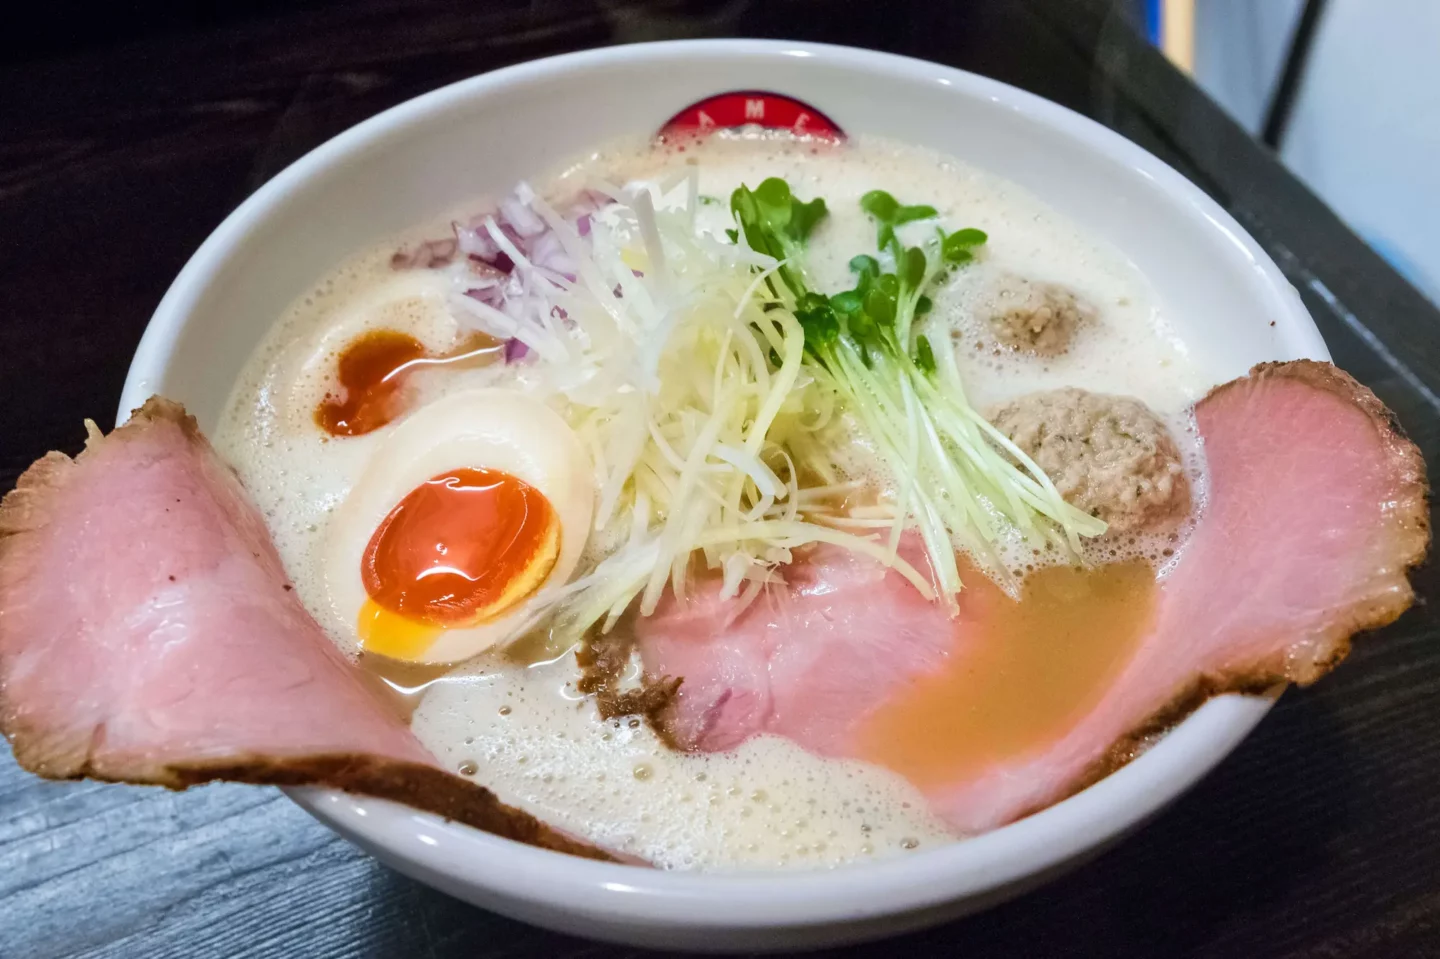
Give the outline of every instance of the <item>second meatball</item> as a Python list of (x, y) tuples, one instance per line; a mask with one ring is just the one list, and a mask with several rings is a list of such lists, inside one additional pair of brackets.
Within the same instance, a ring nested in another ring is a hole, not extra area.
[(1190, 510), (1190, 489), (1180, 452), (1165, 426), (1145, 404), (1133, 398), (1094, 393), (1073, 387), (1025, 395), (991, 411), (990, 421), (1044, 470), (1066, 501), (1109, 524), (1109, 533), (1119, 534), (1168, 528), (1179, 522)]
[(1077, 329), (1091, 318), (1091, 311), (1071, 291), (1057, 284), (1032, 281), (1016, 276), (1006, 276), (997, 282), (988, 299), (986, 310), (991, 331), (1001, 345), (1017, 350), (1045, 356), (1056, 356), (1069, 348)]

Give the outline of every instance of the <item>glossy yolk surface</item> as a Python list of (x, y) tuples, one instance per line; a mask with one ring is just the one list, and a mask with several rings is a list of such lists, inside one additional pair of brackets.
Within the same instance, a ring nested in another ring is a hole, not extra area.
[(1158, 587), (1151, 566), (1140, 561), (1091, 568), (1047, 567), (1030, 574), (1017, 603), (979, 574), (966, 575), (956, 647), (944, 668), (923, 678), (872, 713), (858, 728), (857, 744), (860, 757), (895, 770), (924, 790), (982, 774), (989, 765), (1033, 751), (1065, 734), (1098, 703), (1134, 655), (1153, 620)]
[(365, 333), (348, 344), (338, 357), (337, 370), (340, 392), (327, 395), (316, 408), (314, 417), (317, 424), (332, 436), (358, 436), (382, 427), (401, 414), (405, 406), (404, 386), (408, 377), (419, 369), (443, 365), (477, 363), (492, 360), (504, 350), (500, 341), (482, 334), (471, 334), (452, 351), (441, 354), (430, 354), (421, 342), (408, 334), (382, 329)]
[(364, 552), (360, 569), (368, 598), (359, 615), (358, 630), (366, 651), (408, 660), (423, 653), (444, 628), (472, 626), (501, 614), (534, 591), (546, 579), (559, 554), (561, 529), (555, 509), (540, 491), (512, 475), (498, 470), (462, 468), (435, 477), (412, 490), (377, 527)]

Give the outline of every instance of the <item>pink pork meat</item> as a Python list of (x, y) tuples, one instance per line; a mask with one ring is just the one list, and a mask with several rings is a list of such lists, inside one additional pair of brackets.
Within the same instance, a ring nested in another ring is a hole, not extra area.
[[(1095, 707), (1055, 738), (950, 783), (925, 786), (937, 811), (964, 834), (993, 828), (1063, 799), (1128, 761), (1149, 736), (1178, 721), (1214, 694), (1262, 691), (1280, 682), (1312, 683), (1346, 656), (1352, 634), (1393, 621), (1414, 599), (1405, 571), (1423, 557), (1429, 541), (1424, 462), (1371, 392), (1328, 363), (1300, 361), (1257, 366), (1249, 375), (1216, 389), (1195, 408), (1210, 471), (1210, 499), (1177, 565), (1161, 584), (1152, 626)], [(822, 755), (860, 756), (858, 732), (868, 717), (954, 656), (996, 605), (977, 595), (952, 622), (893, 574), (823, 549), (790, 573), (790, 584), (734, 617), (716, 597), (713, 585), (637, 624), (646, 671), (684, 678), (663, 724), (678, 747), (702, 750), (728, 749), (761, 731), (783, 735)]]
[(157, 397), (107, 438), (94, 431), (78, 459), (52, 452), (32, 466), (0, 505), (0, 725), (22, 767), (51, 779), (91, 778), (180, 788), (215, 779), (283, 785), (318, 784), (400, 801), (515, 839), (591, 857), (610, 858), (501, 803), (486, 789), (444, 771), (299, 604), (259, 513), (181, 407)]

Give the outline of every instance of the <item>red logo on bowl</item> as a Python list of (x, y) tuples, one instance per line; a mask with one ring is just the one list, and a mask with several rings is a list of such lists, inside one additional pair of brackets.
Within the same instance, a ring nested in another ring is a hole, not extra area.
[(696, 103), (675, 114), (659, 131), (661, 138), (674, 134), (702, 134), (713, 130), (752, 126), (774, 130), (786, 130), (798, 135), (839, 140), (844, 138), (844, 132), (822, 112), (794, 98), (766, 91), (733, 91), (712, 96)]

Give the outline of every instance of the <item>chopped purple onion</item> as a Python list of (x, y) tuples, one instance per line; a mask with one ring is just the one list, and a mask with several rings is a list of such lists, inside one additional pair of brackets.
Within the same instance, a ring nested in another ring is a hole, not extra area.
[(499, 283), (486, 286), (475, 287), (466, 290), (464, 295), (479, 302), (498, 310), (503, 307), (505, 300), (504, 288)]
[[(484, 213), (465, 222), (453, 221), (452, 257), (455, 251), (463, 253), (469, 276), (463, 295), (522, 322), (550, 299), (547, 293), (567, 289), (577, 282), (578, 266), (548, 222), (529, 205), (530, 195), (522, 190), (520, 194), (505, 198), (487, 218), (493, 218), (493, 227), (532, 267), (518, 272), (515, 259), (504, 251)], [(573, 221), (581, 237), (593, 233), (593, 213), (613, 201), (602, 194), (586, 190), (562, 215)], [(519, 339), (507, 339), (503, 356), (507, 363), (522, 361), (531, 352)], [(575, 324), (563, 308), (551, 305), (550, 316), (571, 328)], [(617, 298), (623, 295), (618, 285), (614, 291)]]
[(508, 224), (520, 238), (525, 238), (536, 236), (547, 231), (547, 226), (541, 217), (520, 201), (518, 197), (511, 196), (501, 201), (495, 222), (503, 228)]
[(535, 266), (552, 270), (558, 273), (574, 272), (574, 264), (557, 235), (549, 230), (534, 238), (526, 254)]
[(498, 266), (472, 254), (467, 256), (466, 261), (470, 273), (475, 279), (476, 285), (483, 286), (500, 285), (506, 282), (509, 274), (502, 270)]

